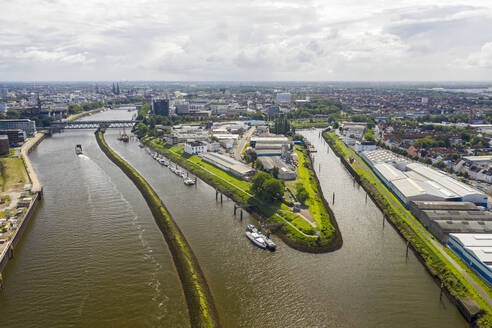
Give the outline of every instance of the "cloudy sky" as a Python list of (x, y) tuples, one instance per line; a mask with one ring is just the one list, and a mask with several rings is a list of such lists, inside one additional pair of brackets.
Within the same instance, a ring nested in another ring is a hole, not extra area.
[(231, 1), (145, 0), (0, 0), (0, 81), (69, 80), (298, 80), (306, 81), (389, 80), (492, 80), (492, 0), (486, 0), (292, 0), (235, 0)]

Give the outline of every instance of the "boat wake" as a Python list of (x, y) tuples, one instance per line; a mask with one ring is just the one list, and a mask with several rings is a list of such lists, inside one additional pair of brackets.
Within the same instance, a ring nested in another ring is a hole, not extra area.
[(87, 156), (82, 154), (80, 155), (78, 155), (78, 157), (84, 160), (88, 160), (91, 159)]

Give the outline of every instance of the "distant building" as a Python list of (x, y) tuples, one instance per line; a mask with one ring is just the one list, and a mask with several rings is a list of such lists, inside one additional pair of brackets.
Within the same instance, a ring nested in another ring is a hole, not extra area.
[(0, 112), (4, 112), (3, 113), (7, 112), (7, 103), (3, 102), (0, 102)]
[(175, 106), (175, 111), (177, 115), (187, 115), (189, 112), (189, 103), (185, 102), (187, 103), (176, 103)]
[(186, 142), (184, 145), (184, 151), (189, 154), (197, 154), (205, 152), (207, 152), (208, 146), (206, 143), (199, 141), (189, 141), (191, 142)]
[(26, 137), (26, 133), (22, 130), (18, 129), (6, 129), (4, 130), (0, 130), (0, 135), (4, 135), (7, 136), (8, 140), (10, 146), (17, 146), (25, 142)]
[(152, 112), (157, 115), (168, 116), (169, 116), (169, 99), (153, 99), (152, 104)]
[(0, 130), (4, 130), (19, 129), (25, 132), (28, 138), (29, 137), (33, 137), (36, 133), (36, 126), (35, 122), (28, 119), (17, 119), (15, 120), (0, 120)]
[(4, 155), (9, 153), (9, 140), (7, 135), (0, 135), (0, 155)]
[(276, 102), (279, 104), (289, 104), (291, 101), (291, 93), (277, 93), (276, 98)]

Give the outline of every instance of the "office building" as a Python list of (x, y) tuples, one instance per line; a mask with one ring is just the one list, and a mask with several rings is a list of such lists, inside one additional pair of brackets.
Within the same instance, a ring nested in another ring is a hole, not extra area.
[(16, 119), (14, 120), (0, 120), (0, 130), (5, 130), (18, 129), (22, 130), (26, 133), (27, 137), (34, 137), (36, 133), (36, 126), (35, 122), (28, 119)]
[(152, 112), (157, 115), (168, 116), (169, 116), (169, 101), (166, 97), (166, 99), (153, 99), (152, 104)]

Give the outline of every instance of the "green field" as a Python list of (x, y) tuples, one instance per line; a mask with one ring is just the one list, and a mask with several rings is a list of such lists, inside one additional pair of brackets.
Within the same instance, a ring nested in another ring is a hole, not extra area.
[(0, 158), (0, 171), (2, 192), (9, 191), (21, 191), (26, 183), (29, 183), (29, 179), (23, 160), (20, 158)]

